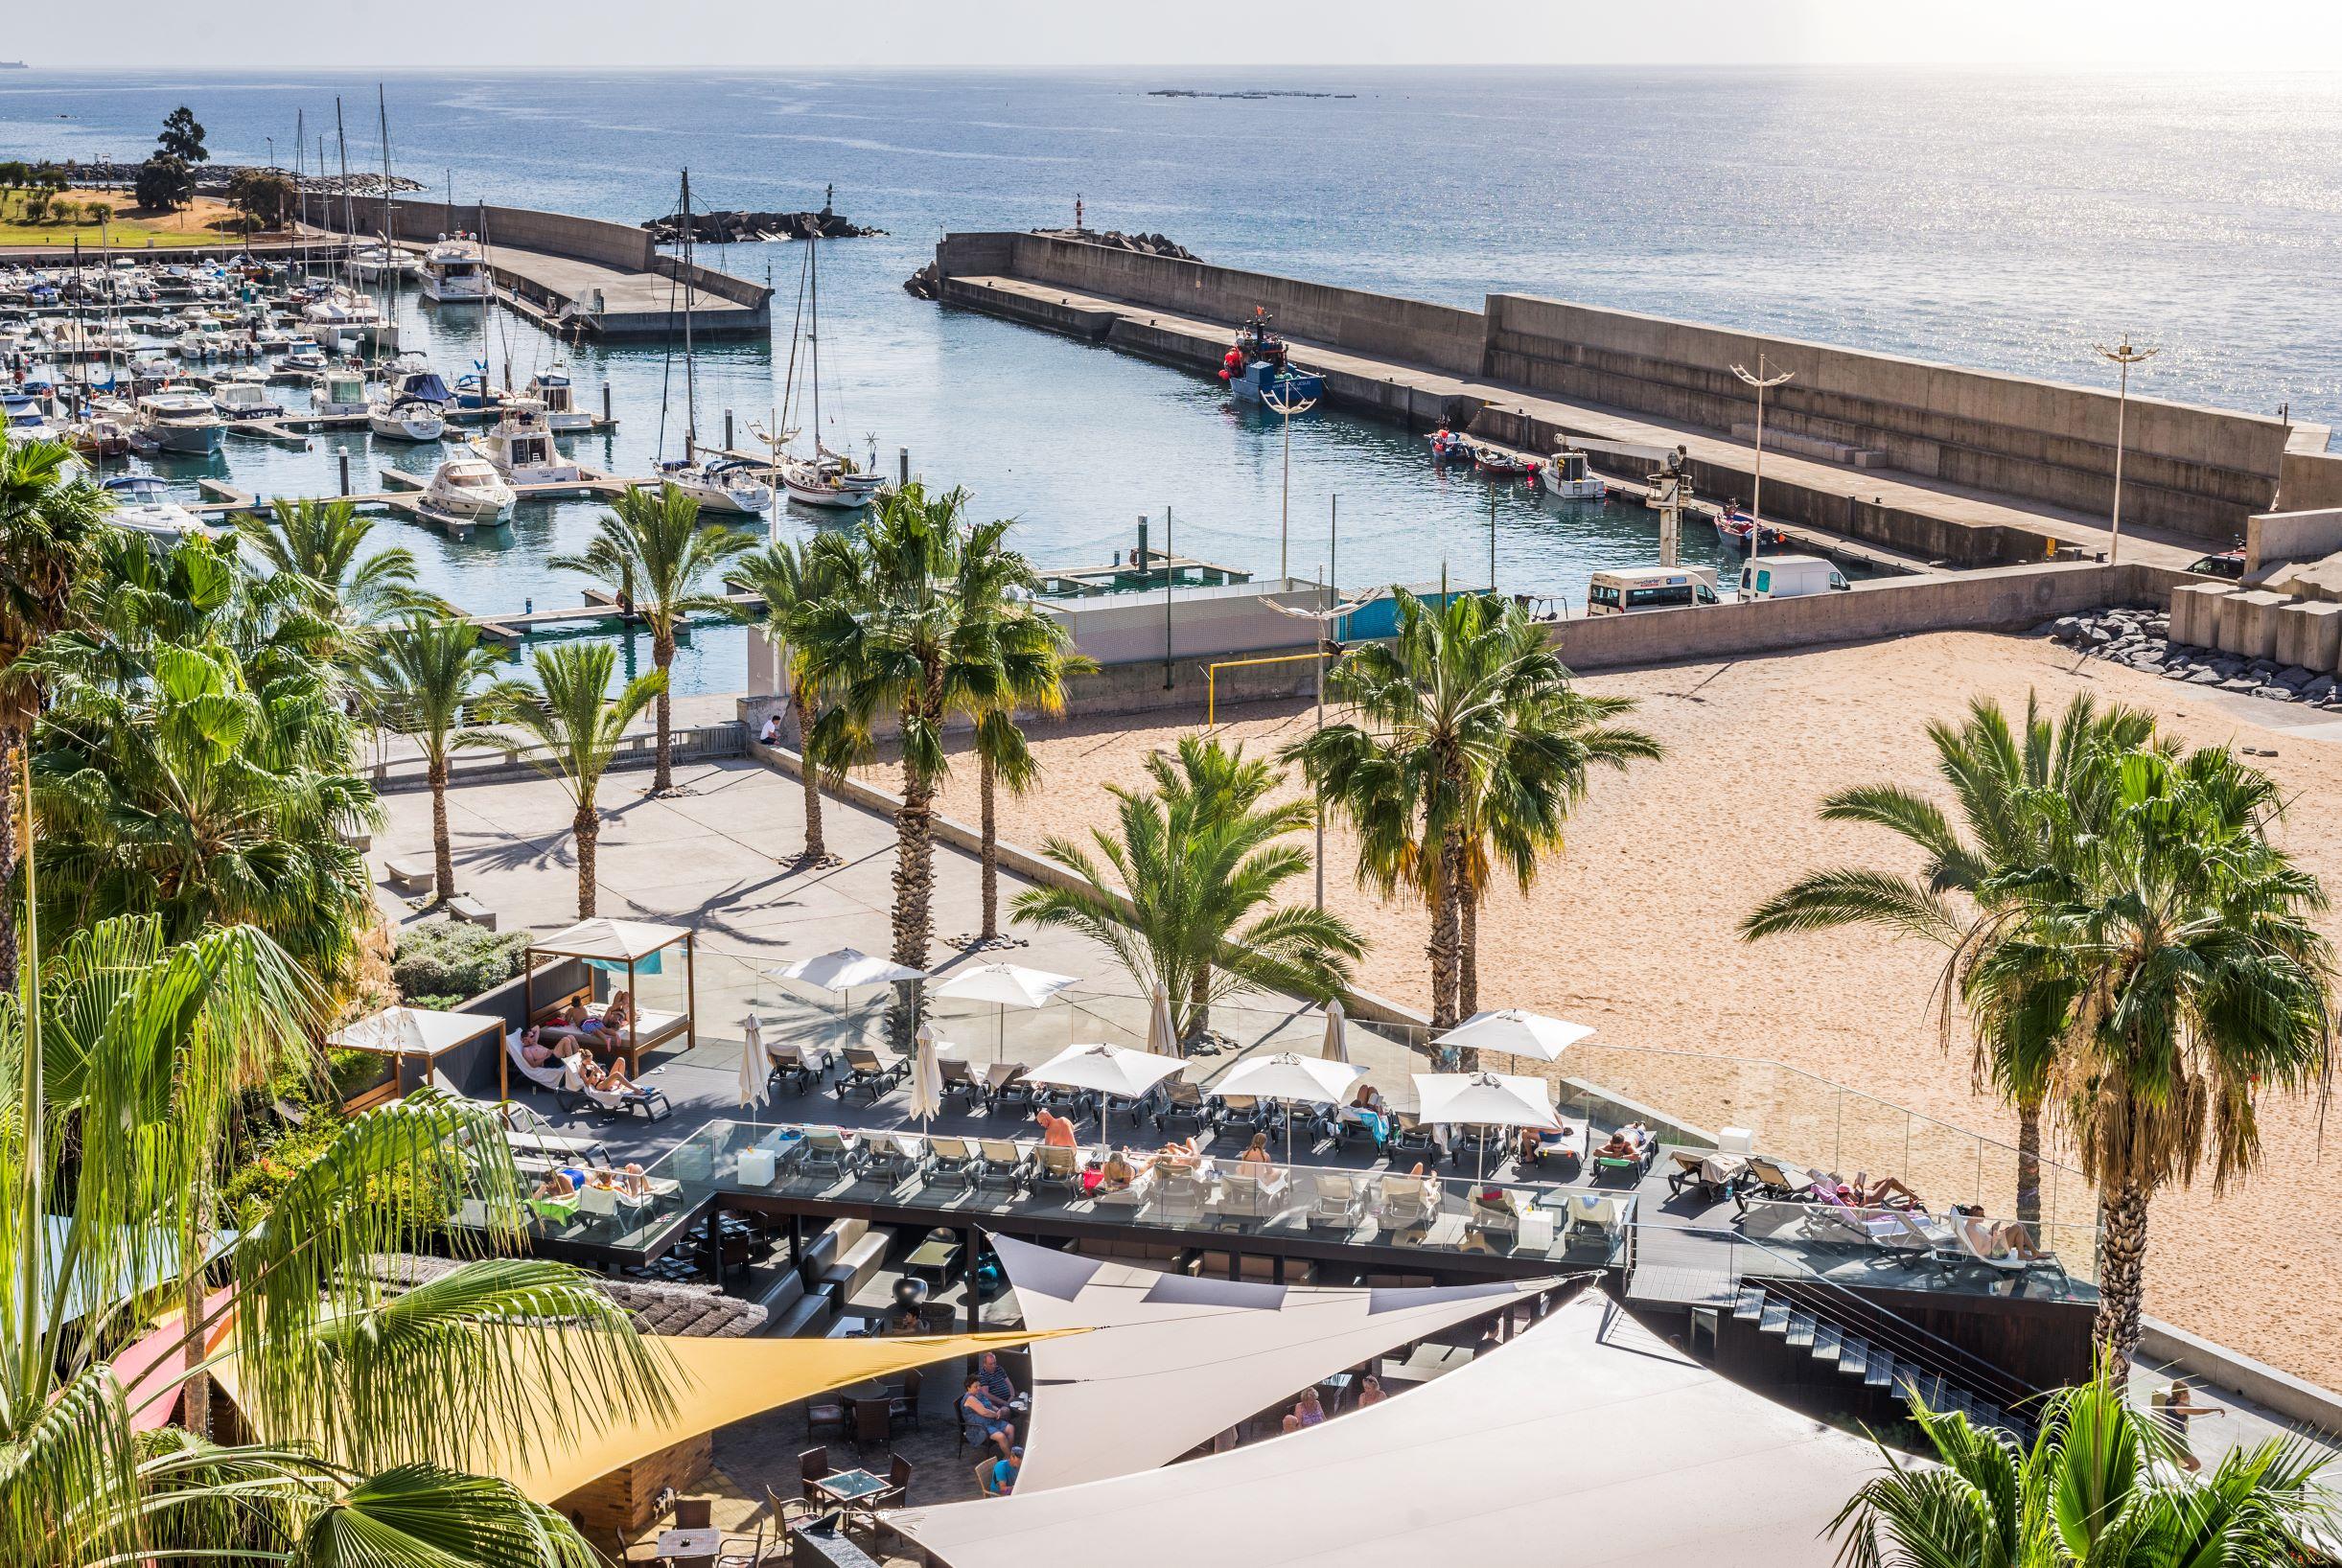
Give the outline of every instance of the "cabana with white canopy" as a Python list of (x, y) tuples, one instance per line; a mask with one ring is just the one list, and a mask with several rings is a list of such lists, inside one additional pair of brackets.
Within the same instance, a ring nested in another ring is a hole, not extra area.
[(380, 1054), (392, 1060), (389, 1081), (355, 1095), (347, 1108), (359, 1110), (429, 1084), (452, 1094), (470, 1095), (474, 1091), (472, 1067), (461, 1062), (453, 1072), (442, 1072), (441, 1060), (486, 1037), (494, 1049), (499, 1046), (506, 1020), (495, 1013), (439, 1011), (394, 1005), (337, 1029), (327, 1037), (327, 1046)]
[[(696, 972), (694, 934), (690, 928), (607, 918), (586, 920), (550, 935), (533, 939), (522, 969), (524, 1015), (533, 1022), (537, 1016), (534, 989), (535, 968), (541, 958), (574, 957), (614, 976), (622, 971), (633, 1004), (623, 1037), (609, 1033), (600, 1048), (624, 1057), (630, 1075), (638, 1074), (642, 1053), (681, 1035), (687, 1049), (695, 1045)], [(678, 1012), (644, 1008), (638, 989), (640, 976), (661, 974), (665, 949), (681, 946), (685, 963), (684, 1010)]]
[(1832, 1554), (1824, 1533), (1852, 1492), (1883, 1467), (1879, 1449), (1745, 1390), (1671, 1349), (1588, 1292), (1508, 1344), (1421, 1388), (1293, 1433), (1172, 1465), (1061, 1488), (1018, 1487), (1013, 1496), (890, 1512), (883, 1519), (948, 1568), (1033, 1568), (1037, 1565), (1111, 1562), (1118, 1568), (1191, 1568), (1199, 1563), (1264, 1563), (1356, 1568), (1420, 1568), (1429, 1562), (1485, 1565), (1529, 1560), (1548, 1568), (1589, 1568), (1625, 1561), (1728, 1568), (1812, 1568)]

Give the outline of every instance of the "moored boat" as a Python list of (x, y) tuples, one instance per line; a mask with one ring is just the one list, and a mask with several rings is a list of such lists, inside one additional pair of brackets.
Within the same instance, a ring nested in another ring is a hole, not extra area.
[(103, 488), (108, 498), (107, 519), (116, 525), (170, 542), (191, 536), (218, 538), (221, 531), (201, 523), (195, 515), (170, 498), (166, 482), (151, 474), (123, 475), (104, 481)]
[(136, 422), (128, 436), (132, 449), (144, 455), (167, 453), (178, 455), (207, 455), (219, 451), (224, 425), (207, 395), (174, 385), (140, 396), (135, 404)]
[(424, 493), (423, 506), (431, 512), (475, 521), (499, 520), (510, 515), (517, 502), (517, 495), (493, 465), (480, 457), (454, 457), (439, 464)]
[(1257, 306), (1253, 317), (1240, 327), (1234, 343), (1224, 357), (1219, 374), (1235, 397), (1272, 407), (1321, 399), (1326, 389), (1323, 375), (1293, 365), (1287, 341), (1269, 332), (1269, 314)]
[(1589, 472), (1586, 452), (1564, 447), (1539, 466), (1539, 478), (1545, 492), (1563, 499), (1577, 500), (1601, 500), (1607, 497), (1607, 482)]
[(774, 501), (774, 488), (762, 475), (768, 472), (741, 459), (724, 459), (705, 464), (668, 464), (662, 469), (661, 480), (696, 500), (704, 512), (754, 515), (769, 511)]
[(511, 484), (569, 483), (581, 477), (579, 468), (557, 450), (550, 427), (545, 423), (544, 405), (531, 399), (514, 398), (503, 400), (498, 422), (470, 442), (472, 450), (494, 466)]
[(417, 396), (399, 394), (380, 398), (369, 406), (367, 416), (369, 428), (374, 434), (389, 439), (419, 443), (438, 441), (446, 432), (446, 424), (437, 404)]

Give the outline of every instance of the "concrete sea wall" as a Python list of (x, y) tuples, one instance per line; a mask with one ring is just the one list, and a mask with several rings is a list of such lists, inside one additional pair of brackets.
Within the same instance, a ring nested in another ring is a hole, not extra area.
[[(390, 222), (386, 228), (383, 217), (383, 200), (376, 196), (352, 196), (349, 204), (359, 235), (382, 235), (403, 242), (425, 243), (455, 231), (484, 234), (490, 245), (541, 251), (635, 272), (654, 271), (657, 253), (648, 231), (623, 224), (569, 215), (495, 205), (447, 203), (409, 198), (389, 201)], [(321, 215), (313, 200), (310, 220), (339, 231), (345, 227), (341, 201), (336, 200)]]

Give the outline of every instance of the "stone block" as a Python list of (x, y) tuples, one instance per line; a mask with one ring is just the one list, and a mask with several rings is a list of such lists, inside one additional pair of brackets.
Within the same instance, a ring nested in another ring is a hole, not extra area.
[(2313, 673), (2334, 672), (2342, 661), (2342, 603), (2323, 602), (2290, 602), (2279, 611), (2275, 657), (2284, 664), (2301, 667)]
[(2278, 611), (2289, 602), (2286, 596), (2267, 590), (2251, 590), (2232, 593), (2220, 602), (2217, 611), (2216, 645), (2225, 652), (2257, 660), (2268, 660), (2275, 652)]
[(2169, 615), (2169, 636), (2172, 641), (2197, 647), (2215, 647), (2216, 605), (2236, 590), (2226, 583), (2208, 582), (2187, 584), (2173, 588)]

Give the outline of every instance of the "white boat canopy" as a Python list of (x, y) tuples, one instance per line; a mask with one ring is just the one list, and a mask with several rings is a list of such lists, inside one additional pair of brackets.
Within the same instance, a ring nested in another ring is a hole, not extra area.
[[(1535, 1561), (1542, 1568), (1590, 1568), (1626, 1562), (1764, 1568), (1812, 1568), (1831, 1556), (1823, 1533), (1855, 1488), (1881, 1469), (1880, 1450), (1734, 1385), (1664, 1346), (1588, 1292), (1510, 1344), (1422, 1387), (1303, 1430), (1197, 1460), (1115, 1479), (885, 1514), (885, 1521), (950, 1568), (1033, 1568), (1037, 1564), (1110, 1562), (1117, 1568), (1182, 1568), (1234, 1562), (1379, 1568)], [(1097, 1441), (1154, 1419), (1160, 1404), (1125, 1407), (1084, 1435)]]
[(1381, 1289), (1285, 1286), (1170, 1274), (990, 1235), (1031, 1330), (1090, 1329), (1034, 1343), (1034, 1406), (1017, 1486), (1019, 1495), (1155, 1468), (1241, 1421), (1267, 1403), (1398, 1347), (1554, 1286), (1553, 1278), (1458, 1286)]

